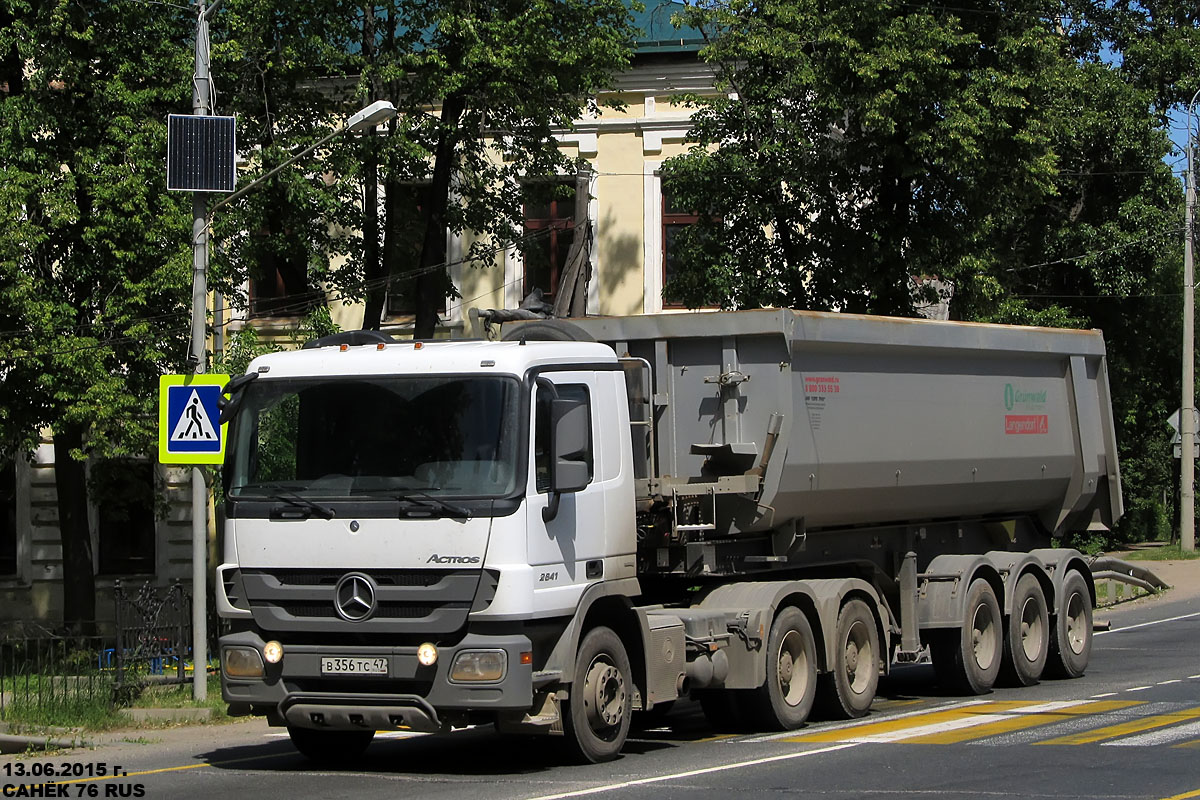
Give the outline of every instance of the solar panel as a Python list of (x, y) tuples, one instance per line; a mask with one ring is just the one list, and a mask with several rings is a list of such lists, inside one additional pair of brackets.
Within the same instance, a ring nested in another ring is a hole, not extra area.
[(214, 192), (233, 192), (235, 187), (236, 118), (231, 116), (173, 115), (168, 118), (167, 190)]

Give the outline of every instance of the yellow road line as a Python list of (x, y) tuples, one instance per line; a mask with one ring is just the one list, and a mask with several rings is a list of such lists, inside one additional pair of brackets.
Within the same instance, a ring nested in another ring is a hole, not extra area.
[(1200, 797), (1200, 789), (1190, 791), (1161, 799), (1164, 800), (1187, 800), (1187, 798), (1193, 798)]
[(44, 782), (52, 781), (56, 784), (68, 784), (114, 780), (120, 780), (140, 776), (194, 769), (211, 766), (222, 766), (281, 757), (279, 752), (274, 754), (245, 757), (242, 758), (182, 765), (139, 771), (127, 771), (119, 775), (110, 775), (64, 780), (57, 780), (50, 776)]
[(1093, 743), (1166, 726), (1193, 719), (1200, 718), (1200, 707), (1175, 712), (1145, 717), (1113, 725), (1033, 743), (1039, 745), (1077, 745)]
[(1027, 701), (996, 701), (943, 711), (932, 711), (926, 714), (918, 714), (894, 720), (883, 720), (878, 722), (783, 738), (777, 741), (806, 743), (817, 742), (834, 742), (860, 738), (883, 733), (887, 733), (936, 723), (969, 718), (982, 714), (1010, 711), (1032, 705)]
[(1177, 748), (1185, 748), (1200, 749), (1200, 739), (1191, 741), (1178, 744), (1172, 745), (1172, 747)]
[(1138, 701), (1095, 701), (1052, 711), (1021, 714), (1012, 717), (957, 730), (951, 730), (899, 740), (909, 744), (950, 744), (975, 740), (1029, 728), (1063, 721), (1069, 717), (1100, 713), (1140, 705)]

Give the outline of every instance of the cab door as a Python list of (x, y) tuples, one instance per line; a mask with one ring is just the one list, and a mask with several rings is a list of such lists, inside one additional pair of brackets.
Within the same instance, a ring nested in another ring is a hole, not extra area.
[(606, 507), (604, 496), (605, 467), (597, 422), (596, 404), (599, 398), (596, 373), (592, 372), (552, 372), (543, 374), (559, 397), (583, 402), (587, 410), (589, 437), (586, 459), (589, 465), (589, 483), (582, 491), (560, 495), (557, 514), (548, 522), (543, 519), (543, 510), (552, 503), (549, 488), (550, 450), (550, 400), (554, 395), (546, 387), (534, 385), (527, 495), (529, 535), (528, 548), (529, 564), (533, 569), (535, 616), (546, 616), (573, 612), (586, 585), (599, 579), (605, 553)]

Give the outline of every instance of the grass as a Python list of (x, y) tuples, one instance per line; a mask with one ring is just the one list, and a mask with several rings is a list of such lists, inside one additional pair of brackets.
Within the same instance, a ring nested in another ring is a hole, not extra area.
[[(46, 692), (29, 694), (29, 700), (16, 696), (5, 703), (4, 721), (12, 733), (41, 733), (63, 728), (93, 732), (124, 728), (148, 729), (165, 727), (176, 723), (161, 721), (136, 722), (120, 714), (121, 705), (114, 702), (110, 685), (105, 679), (79, 683), (88, 690), (75, 692), (67, 691), (69, 679), (33, 676), (34, 680), (45, 681)], [(184, 685), (145, 686), (126, 706), (136, 708), (212, 708), (211, 722), (227, 719), (226, 706), (221, 696), (219, 675), (208, 675), (208, 698), (200, 703), (192, 699), (193, 686), (190, 681)]]
[(1121, 558), (1131, 561), (1156, 561), (1179, 560), (1190, 560), (1200, 558), (1200, 551), (1184, 552), (1179, 544), (1140, 548), (1123, 554)]

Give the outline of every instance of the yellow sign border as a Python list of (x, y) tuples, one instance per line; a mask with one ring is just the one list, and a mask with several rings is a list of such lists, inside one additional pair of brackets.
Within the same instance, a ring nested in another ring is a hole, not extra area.
[(168, 387), (175, 386), (212, 385), (224, 386), (231, 380), (229, 375), (204, 373), (183, 375), (177, 374), (161, 375), (159, 381), (159, 428), (158, 446), (159, 462), (163, 464), (222, 464), (225, 456), (227, 431), (227, 425), (219, 425), (220, 449), (219, 453), (186, 453), (170, 452), (168, 448), (169, 439), (168, 420)]

